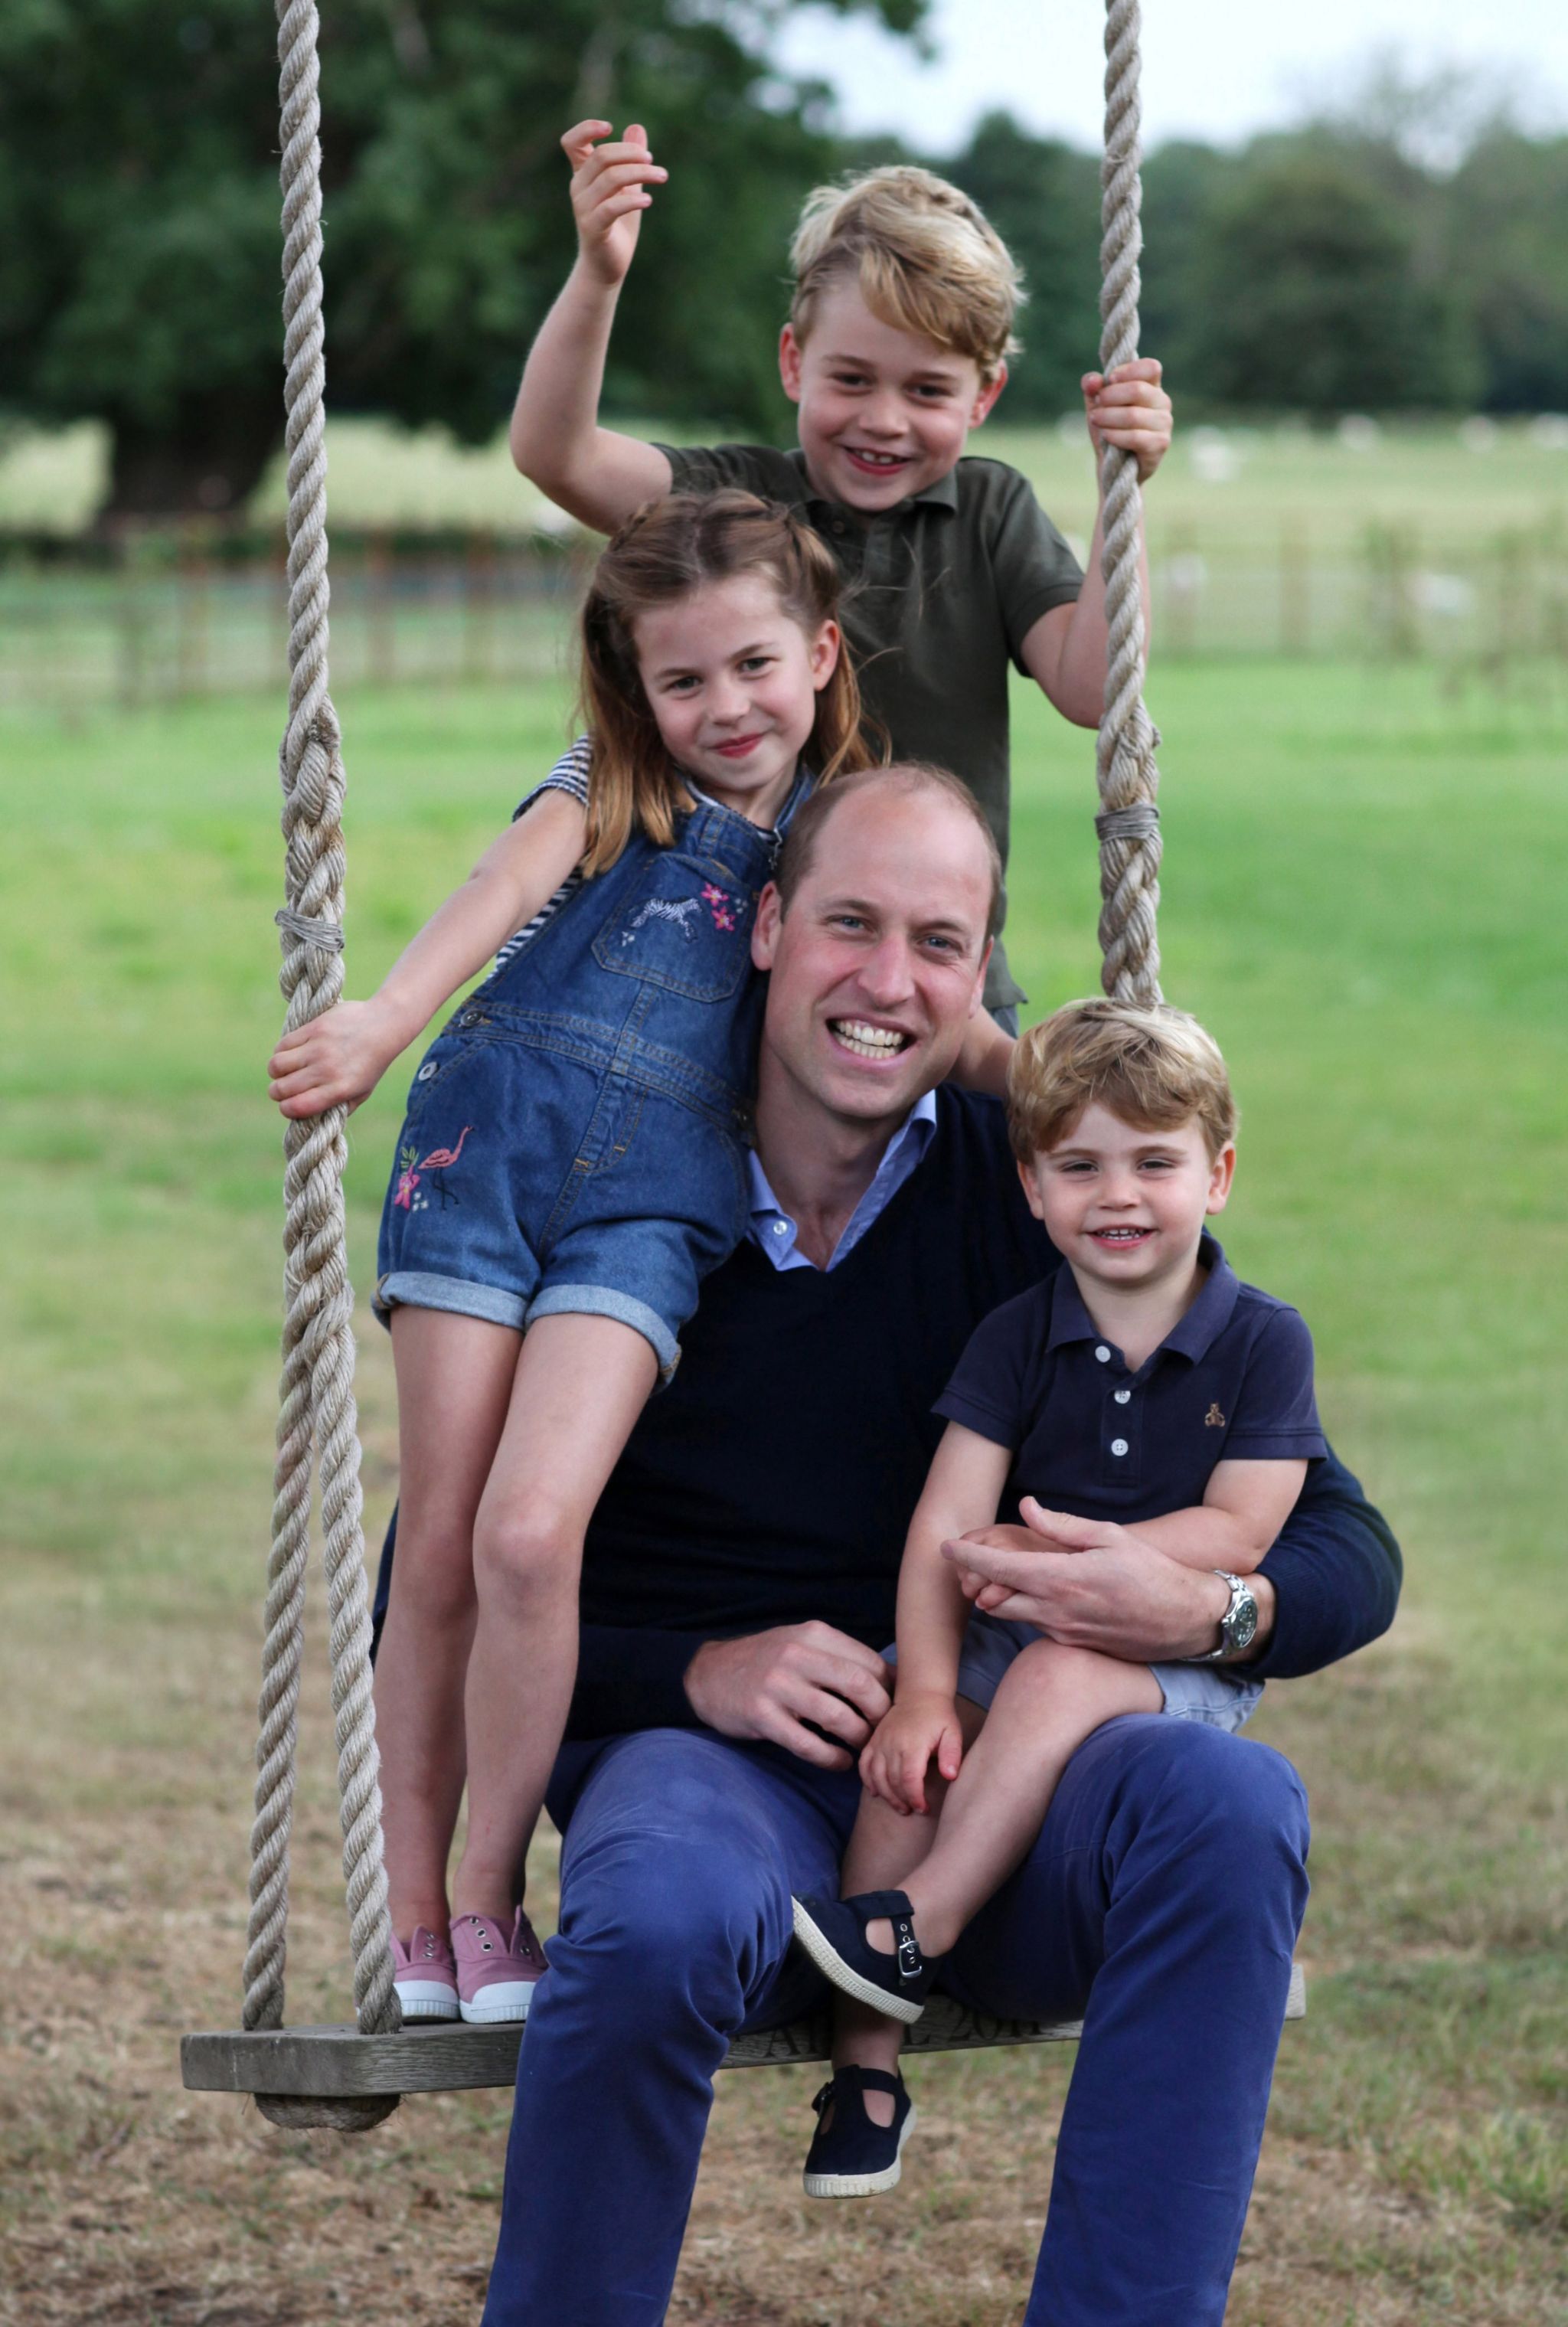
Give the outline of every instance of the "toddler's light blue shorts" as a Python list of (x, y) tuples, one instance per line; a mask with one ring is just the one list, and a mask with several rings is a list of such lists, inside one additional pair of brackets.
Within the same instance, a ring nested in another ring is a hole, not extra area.
[[(1164, 1713), (1234, 1733), (1244, 1727), (1262, 1696), (1264, 1685), (1235, 1667), (1173, 1662), (1149, 1666), (1162, 1690)], [(1004, 1673), (1022, 1650), (1041, 1637), (1031, 1626), (976, 1612), (969, 1618), (960, 1655), (957, 1693), (988, 1710)]]

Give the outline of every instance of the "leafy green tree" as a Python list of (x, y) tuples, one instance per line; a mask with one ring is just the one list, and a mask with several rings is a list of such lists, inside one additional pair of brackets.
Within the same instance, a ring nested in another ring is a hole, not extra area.
[(1482, 139), (1467, 156), (1448, 187), (1448, 240), (1456, 281), (1473, 319), (1484, 372), (1483, 404), (1490, 412), (1568, 411), (1568, 138), (1533, 140), (1504, 128)]
[(1450, 281), (1419, 265), (1416, 227), (1374, 182), (1354, 149), (1327, 137), (1261, 140), (1209, 213), (1195, 242), (1188, 291), (1200, 319), (1196, 352), (1202, 365), (1204, 392), (1220, 402), (1313, 413), (1463, 406), (1474, 397), (1478, 370), (1468, 319)]
[(1079, 405), (1079, 377), (1098, 360), (1099, 173), (1097, 159), (1054, 140), (1033, 137), (1004, 112), (989, 114), (978, 123), (966, 147), (953, 161), (935, 164), (980, 204), (1022, 267), (1029, 299), (1019, 322), (1023, 350), (1014, 360), (1003, 409), (1008, 420), (1055, 416)]
[(1141, 347), (1163, 361), (1168, 382), (1184, 411), (1214, 399), (1208, 378), (1207, 304), (1200, 257), (1209, 219), (1226, 198), (1234, 179), (1245, 166), (1239, 157), (1191, 140), (1172, 140), (1154, 150), (1145, 160), (1143, 174), (1144, 251), (1142, 265)]
[[(620, 402), (770, 427), (779, 421), (772, 360), (788, 229), (803, 191), (835, 164), (823, 92), (783, 79), (768, 62), (767, 37), (779, 10), (754, 0), (334, 0), (322, 14), (322, 79), (329, 381), (334, 402), (486, 438), (504, 417), (528, 340), (569, 265), (573, 240), (559, 132), (585, 114), (646, 121), (671, 176), (628, 289), (610, 388)], [(266, 0), (8, 0), (0, 14), (0, 405), (35, 418), (105, 417), (114, 432), (111, 511), (234, 504), (246, 497), (281, 435), (275, 27)], [(892, 30), (913, 30), (926, 0), (830, 0), (872, 7)]]

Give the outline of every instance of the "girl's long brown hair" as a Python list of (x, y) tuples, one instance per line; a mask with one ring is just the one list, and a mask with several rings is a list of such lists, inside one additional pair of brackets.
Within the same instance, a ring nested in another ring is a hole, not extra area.
[[(740, 575), (763, 575), (774, 584), (782, 609), (810, 636), (838, 613), (839, 577), (832, 554), (807, 525), (784, 508), (737, 489), (705, 495), (675, 494), (644, 506), (620, 528), (599, 558), (583, 612), (580, 713), (592, 742), (584, 873), (592, 876), (615, 863), (637, 827), (658, 846), (672, 843), (677, 815), (692, 805), (685, 777), (667, 754), (642, 682), (632, 631), (639, 613)], [(819, 787), (841, 772), (871, 764), (873, 757), (862, 734), (860, 690), (846, 648), (842, 643), (834, 673), (817, 695), (816, 720), (805, 755)]]

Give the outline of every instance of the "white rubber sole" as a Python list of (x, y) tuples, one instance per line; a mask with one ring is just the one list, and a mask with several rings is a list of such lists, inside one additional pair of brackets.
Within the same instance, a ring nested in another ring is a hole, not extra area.
[(460, 2016), (460, 2004), (456, 1991), (449, 1984), (439, 1982), (406, 1981), (396, 1986), (404, 2021), (435, 2020), (456, 2021)]
[(792, 1901), (794, 1934), (817, 1967), (839, 1990), (879, 2013), (911, 2025), (923, 2015), (925, 2001), (910, 2001), (892, 1995), (865, 1978), (845, 1962), (796, 1899)]
[(461, 2001), (461, 2018), (467, 2023), (522, 2023), (527, 2019), (536, 1983), (494, 1983), (483, 1989), (473, 2002)]
[(901, 2151), (919, 2117), (912, 2107), (905, 2119), (899, 2136), (897, 2154), (891, 2164), (880, 2173), (856, 2175), (803, 2173), (803, 2183), (807, 2196), (818, 2199), (835, 2200), (865, 2197), (880, 2193), (894, 2187), (901, 2177)]

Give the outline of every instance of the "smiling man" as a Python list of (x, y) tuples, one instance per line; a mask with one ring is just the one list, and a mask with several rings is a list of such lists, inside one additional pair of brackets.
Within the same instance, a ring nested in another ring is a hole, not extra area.
[[(894, 1593), (904, 1535), (941, 1427), (931, 1411), (977, 1320), (1059, 1264), (1022, 1196), (1000, 1105), (945, 1083), (979, 1004), (999, 882), (994, 842), (964, 789), (938, 771), (908, 766), (844, 778), (801, 810), (755, 924), (756, 959), (771, 973), (760, 1070), (750, 1237), (707, 1282), (674, 1386), (650, 1402), (602, 1499), (587, 1542), (579, 1689), (550, 1804), (565, 1836), (561, 1920), (524, 2042), (487, 2327), (654, 2327), (666, 2317), (718, 2067), (737, 2033), (786, 2023), (822, 1997), (819, 1978), (791, 1948), (791, 1892), (832, 1892), (860, 1793), (854, 1759), (888, 1706)], [(1086, 2022), (1061, 2134), (1029, 2327), (1218, 2327), (1247, 2204), (1305, 1889), (1305, 1806), (1293, 1771), (1269, 1749), (1190, 1724), (1147, 1715), (1109, 1723), (1074, 1755), (1030, 1856), (964, 1933), (940, 1983), (982, 2011)], [(1018, 1592), (1006, 1612), (1138, 1662), (1248, 1654), (1259, 1677), (1313, 1670), (1386, 1629), (1398, 1592), (1398, 1552), (1354, 1480), (1330, 1457), (1319, 1462), (1255, 1582), (1256, 1640), (1232, 1641), (1228, 1587), (1104, 1525), (1069, 1556), (1004, 1530), (994, 1559)]]

